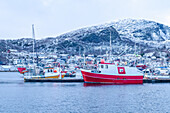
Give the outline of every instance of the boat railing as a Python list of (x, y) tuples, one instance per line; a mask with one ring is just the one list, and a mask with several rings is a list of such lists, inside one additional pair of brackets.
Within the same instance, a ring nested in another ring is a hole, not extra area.
[(44, 73), (43, 70), (39, 68), (31, 69), (33, 68), (29, 68), (28, 67), (27, 72), (24, 73), (24, 76), (33, 76), (42, 75), (43, 77)]

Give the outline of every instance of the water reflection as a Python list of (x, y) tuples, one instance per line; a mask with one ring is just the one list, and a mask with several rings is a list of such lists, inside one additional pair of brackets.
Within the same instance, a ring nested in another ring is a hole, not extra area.
[(96, 87), (101, 86), (105, 86), (118, 85), (119, 86), (120, 85), (124, 86), (129, 85), (144, 85), (142, 84), (116, 84), (112, 83), (108, 84), (107, 82), (107, 84), (101, 83), (83, 83), (83, 86), (86, 87), (92, 86), (93, 88), (93, 86)]
[(116, 85), (114, 84), (107, 84), (95, 83), (84, 83), (83, 85), (84, 87), (95, 86), (93, 87), (103, 86)]

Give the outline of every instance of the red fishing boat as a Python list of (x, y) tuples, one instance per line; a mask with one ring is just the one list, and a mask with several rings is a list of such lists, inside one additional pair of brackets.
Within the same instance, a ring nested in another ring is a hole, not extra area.
[(137, 68), (142, 71), (143, 70), (147, 68), (147, 66), (143, 64), (140, 64), (136, 65)]
[(118, 66), (112, 63), (108, 63), (100, 62), (98, 66), (97, 70), (81, 70), (85, 83), (99, 83), (116, 84), (143, 84), (143, 73), (135, 67), (122, 66)]
[(25, 67), (19, 67), (17, 68), (19, 73), (21, 74), (25, 74), (23, 73), (27, 72)]

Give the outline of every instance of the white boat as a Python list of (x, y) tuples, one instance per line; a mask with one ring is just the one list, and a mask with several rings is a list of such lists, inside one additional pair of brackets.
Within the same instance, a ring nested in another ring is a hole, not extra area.
[(62, 71), (60, 67), (46, 67), (44, 68), (40, 67), (37, 67), (33, 68), (27, 69), (25, 73), (24, 74), (24, 79), (68, 79), (76, 77), (76, 76), (75, 74), (71, 74), (64, 71)]
[(0, 67), (0, 71), (3, 71), (3, 69), (1, 65)]
[(17, 70), (15, 66), (9, 65), (1, 65), (1, 66), (0, 70), (3, 71), (16, 71)]
[(170, 73), (167, 69), (159, 68), (155, 68), (151, 71), (152, 70), (148, 69), (143, 70), (144, 76), (144, 78), (151, 79), (170, 79)]

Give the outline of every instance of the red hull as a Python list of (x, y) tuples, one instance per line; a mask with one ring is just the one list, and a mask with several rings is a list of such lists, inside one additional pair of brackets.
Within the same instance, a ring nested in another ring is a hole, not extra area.
[(20, 73), (24, 71), (25, 70), (27, 69), (23, 67), (19, 68), (17, 68)]
[(93, 73), (82, 71), (81, 71), (85, 82), (92, 83), (100, 83), (115, 84), (143, 84), (143, 75), (136, 76), (120, 75), (107, 75), (103, 74)]

